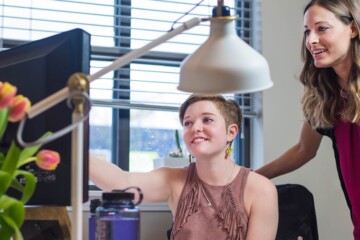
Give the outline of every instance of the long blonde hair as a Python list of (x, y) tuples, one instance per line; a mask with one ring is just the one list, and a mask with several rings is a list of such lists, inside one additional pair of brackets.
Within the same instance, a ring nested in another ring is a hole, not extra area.
[[(332, 68), (319, 68), (315, 67), (313, 58), (305, 46), (306, 36), (304, 35), (302, 47), (302, 58), (304, 65), (300, 75), (300, 80), (304, 87), (304, 92), (302, 100), (303, 111), (306, 118), (314, 128), (333, 128), (338, 114), (340, 114), (343, 120), (353, 123), (360, 123), (360, 40), (359, 35), (351, 40), (351, 52), (353, 60), (353, 64), (351, 68), (349, 77), (350, 81), (347, 87), (347, 99), (346, 104), (341, 110), (341, 88), (336, 80), (338, 76)], [(360, 15), (360, 5), (359, 0), (311, 0), (305, 8), (304, 13), (313, 5), (318, 5), (334, 13), (338, 19), (346, 25), (350, 25), (353, 20), (359, 33)]]

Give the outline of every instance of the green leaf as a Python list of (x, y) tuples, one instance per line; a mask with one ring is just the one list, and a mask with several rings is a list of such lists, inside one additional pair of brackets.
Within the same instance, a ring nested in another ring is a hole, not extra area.
[(9, 109), (7, 108), (3, 109), (1, 109), (0, 112), (0, 138), (1, 140), (3, 136), (7, 127), (8, 121), (8, 119)]
[(17, 147), (13, 140), (12, 142), (9, 149), (7, 153), (1, 170), (5, 171), (12, 175), (13, 175), (17, 167), (19, 159), (20, 151), (19, 147)]
[[(25, 209), (23, 203), (16, 199), (5, 195), (1, 195), (3, 196), (0, 196), (0, 214), (1, 222), (4, 223), (4, 228), (3, 230), (3, 225), (1, 226), (0, 231), (0, 236), (5, 236), (5, 234), (9, 232), (10, 232), (12, 236), (15, 232), (15, 236), (17, 240), (19, 239), (23, 239), (22, 234), (21, 236), (20, 228), (22, 225), (24, 221), (25, 213)], [(1, 233), (4, 232), (3, 234)]]
[(0, 209), (2, 209), (2, 211), (10, 216), (18, 226), (21, 226), (23, 224), (25, 213), (24, 204), (20, 201), (14, 198), (10, 197), (6, 195), (2, 195), (1, 197), (0, 195)]
[(7, 224), (7, 220), (6, 222), (5, 220), (7, 217), (5, 213), (1, 213), (0, 211), (0, 233), (1, 239), (6, 240), (10, 240), (13, 235), (14, 235), (15, 231), (11, 225)]
[(178, 130), (176, 129), (175, 131), (175, 135), (176, 143), (179, 153), (182, 153), (182, 149), (180, 144), (180, 140)]
[(10, 185), (12, 177), (9, 173), (4, 171), (0, 170), (0, 196), (6, 193), (7, 190)]
[(5, 157), (3, 153), (1, 151), (0, 154), (0, 170), (2, 166), (5, 159)]
[(19, 191), (19, 192), (23, 192), (24, 186), (17, 180), (19, 179), (13, 178), (11, 182), (10, 187), (11, 187)]
[[(36, 184), (36, 180), (35, 176), (31, 173), (26, 171), (21, 170), (17, 170), (15, 175), (16, 177), (21, 176), (22, 176), (25, 178), (25, 182), (23, 186), (22, 193), (22, 195), (20, 201), (24, 203), (24, 204), (29, 201), (35, 190)], [(19, 184), (21, 185), (20, 182)]]
[(11, 216), (9, 216), (6, 214), (0, 214), (0, 220), (1, 218), (0, 225), (1, 225), (0, 232), (1, 239), (11, 239), (11, 237), (15, 237), (13, 239), (19, 240), (23, 240), (23, 237), (21, 232), (20, 229), (21, 226), (16, 225)]

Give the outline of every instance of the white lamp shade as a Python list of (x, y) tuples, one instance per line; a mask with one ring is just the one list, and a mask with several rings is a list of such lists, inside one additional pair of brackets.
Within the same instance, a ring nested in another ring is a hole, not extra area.
[(215, 20), (211, 20), (210, 29), (210, 37), (191, 55), (190, 55), (182, 62), (180, 72), (180, 79), (178, 89), (181, 91), (206, 94), (225, 93), (249, 93), (264, 90), (271, 87), (273, 84), (270, 78), (270, 73), (268, 64), (265, 58), (258, 52), (237, 36), (236, 34), (233, 20)]

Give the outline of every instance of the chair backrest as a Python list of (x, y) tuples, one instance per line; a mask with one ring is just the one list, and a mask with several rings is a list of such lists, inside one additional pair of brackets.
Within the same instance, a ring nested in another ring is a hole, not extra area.
[(314, 200), (312, 193), (308, 189), (301, 185), (295, 184), (283, 184), (281, 185), (277, 185), (279, 205), (279, 222), (276, 240), (297, 240), (301, 239), (312, 240), (319, 240), (318, 233), (316, 216)]

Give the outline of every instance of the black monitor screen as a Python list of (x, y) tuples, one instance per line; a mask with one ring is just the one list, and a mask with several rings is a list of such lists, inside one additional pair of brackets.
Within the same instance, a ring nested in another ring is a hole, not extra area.
[[(90, 34), (80, 29), (76, 29), (35, 41), (0, 52), (0, 81), (10, 83), (17, 87), (17, 93), (25, 96), (29, 98), (32, 104), (39, 102), (48, 96), (67, 86), (68, 79), (73, 73), (82, 72), (89, 75), (90, 61)], [(36, 190), (27, 205), (46, 205), (67, 206), (71, 205), (71, 132), (41, 147), (56, 151), (61, 155), (61, 162), (55, 171), (47, 171), (39, 169), (34, 163), (24, 166), (25, 169), (34, 173), (37, 179)], [(24, 130), (22, 135), (25, 142), (31, 142), (36, 140), (46, 132), (49, 131), (55, 132), (71, 124), (72, 120), (72, 109), (68, 107), (66, 100), (34, 118), (26, 121)], [(84, 150), (83, 148), (84, 169), (83, 202), (88, 201), (88, 160), (89, 138), (89, 123), (87, 119), (84, 124)], [(0, 144), (1, 151), (6, 151), (10, 145), (11, 141), (15, 140), (18, 124), (12, 124), (10, 123)], [(16, 197), (17, 193), (14, 189), (9, 194)]]

